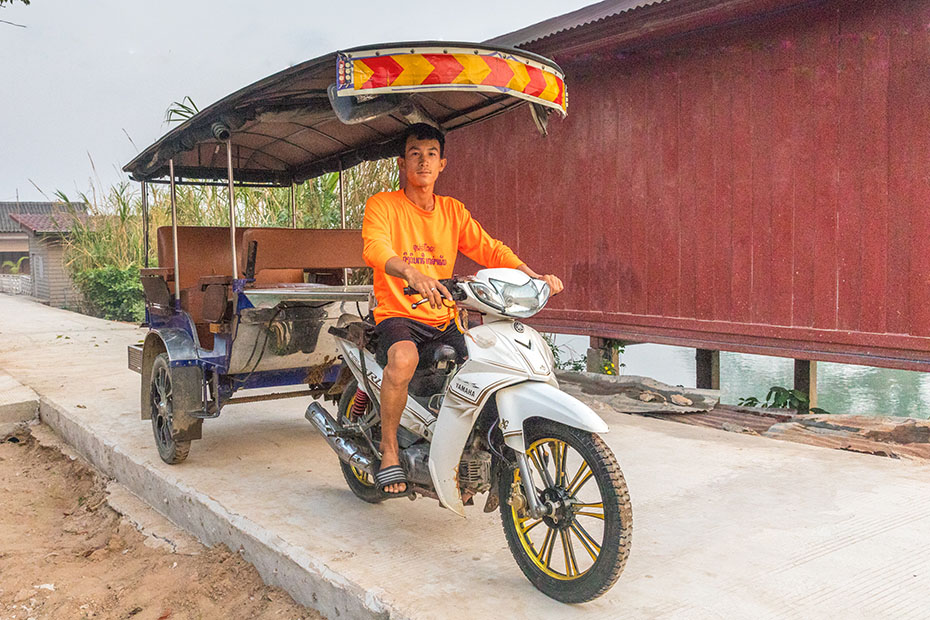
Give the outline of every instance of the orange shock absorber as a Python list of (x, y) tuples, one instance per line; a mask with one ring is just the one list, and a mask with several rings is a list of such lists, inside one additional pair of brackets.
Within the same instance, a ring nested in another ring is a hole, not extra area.
[(352, 419), (356, 419), (364, 415), (369, 399), (368, 395), (362, 389), (357, 389), (353, 405), (351, 410), (350, 417)]

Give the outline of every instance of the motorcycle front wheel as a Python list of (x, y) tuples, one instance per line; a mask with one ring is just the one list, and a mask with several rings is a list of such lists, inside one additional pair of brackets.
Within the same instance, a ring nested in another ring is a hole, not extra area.
[(629, 556), (632, 531), (632, 508), (626, 483), (614, 455), (599, 436), (548, 420), (534, 419), (527, 422), (524, 429), (527, 451), (539, 501), (549, 501), (559, 506), (555, 514), (541, 518), (534, 518), (508, 503), (514, 484), (521, 482), (519, 469), (503, 468), (499, 477), (500, 509), (503, 527), (510, 550), (525, 576), (544, 594), (565, 603), (583, 603), (601, 596), (617, 581)]

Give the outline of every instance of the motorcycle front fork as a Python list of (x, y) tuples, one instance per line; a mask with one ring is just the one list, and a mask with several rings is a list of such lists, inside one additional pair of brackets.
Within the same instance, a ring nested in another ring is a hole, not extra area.
[[(555, 514), (556, 507), (551, 501), (543, 502), (539, 501), (533, 476), (527, 455), (523, 452), (516, 452), (517, 465), (520, 472), (520, 477), (523, 487), (522, 491), (517, 483), (513, 485), (508, 503), (519, 511), (525, 509), (532, 518), (541, 518)], [(548, 479), (543, 482), (548, 486), (552, 486), (552, 482), (549, 478), (547, 470), (543, 470), (544, 476)]]

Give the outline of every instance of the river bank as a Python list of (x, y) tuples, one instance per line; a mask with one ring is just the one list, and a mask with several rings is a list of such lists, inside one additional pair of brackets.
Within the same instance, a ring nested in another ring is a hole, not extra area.
[[(930, 373), (925, 373), (821, 362), (818, 366), (818, 406), (834, 414), (905, 417), (930, 420)], [(721, 352), (721, 403), (736, 405), (740, 398), (754, 396), (763, 401), (769, 388), (776, 385), (791, 387), (793, 380), (793, 359), (725, 352)], [(695, 349), (655, 344), (638, 344), (626, 347), (621, 360), (621, 373), (652, 377), (667, 384), (691, 387), (695, 386)], [(569, 357), (581, 358), (588, 348), (588, 337), (558, 334), (557, 343)]]

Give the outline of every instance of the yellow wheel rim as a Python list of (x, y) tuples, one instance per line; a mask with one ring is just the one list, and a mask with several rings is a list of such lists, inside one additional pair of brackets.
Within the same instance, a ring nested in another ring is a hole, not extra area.
[[(375, 485), (374, 481), (370, 475), (366, 472), (353, 466), (350, 466), (352, 472), (358, 481), (365, 486), (374, 487)], [(346, 418), (348, 418), (353, 408), (356, 399), (357, 391), (351, 398), (346, 411)]]
[(366, 486), (373, 487), (375, 486), (373, 481), (371, 477), (368, 473), (361, 470), (351, 465), (351, 469), (357, 480), (362, 484)]
[[(549, 518), (521, 517), (515, 509), (510, 508), (517, 535), (527, 556), (542, 573), (559, 580), (570, 581), (583, 577), (593, 566), (600, 554), (604, 533), (604, 505), (596, 484), (590, 483), (594, 473), (582, 456), (563, 441), (552, 438), (543, 438), (534, 442), (527, 452), (537, 485), (547, 486), (545, 493), (556, 493), (571, 499), (570, 515), (555, 522)], [(514, 470), (514, 482), (520, 482), (519, 470)], [(553, 484), (549, 487), (543, 474), (545, 470)]]

